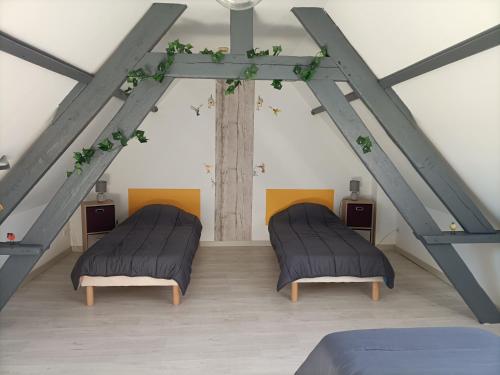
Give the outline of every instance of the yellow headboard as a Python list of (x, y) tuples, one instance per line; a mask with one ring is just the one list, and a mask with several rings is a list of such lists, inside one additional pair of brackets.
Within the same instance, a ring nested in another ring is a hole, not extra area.
[(169, 204), (175, 206), (200, 218), (200, 189), (132, 189), (128, 189), (128, 198), (129, 216), (131, 215), (146, 205), (155, 204)]
[(269, 220), (274, 214), (287, 208), (294, 204), (303, 203), (315, 203), (323, 205), (333, 210), (334, 202), (334, 190), (330, 189), (266, 189), (266, 216), (265, 221), (268, 225)]

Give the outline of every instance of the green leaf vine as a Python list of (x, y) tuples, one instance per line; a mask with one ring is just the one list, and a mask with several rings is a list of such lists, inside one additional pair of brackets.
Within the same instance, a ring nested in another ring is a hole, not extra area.
[(124, 90), (127, 95), (142, 81), (148, 79), (152, 79), (160, 83), (164, 80), (166, 74), (175, 60), (175, 55), (184, 53), (187, 54), (192, 54), (191, 50), (193, 47), (190, 43), (184, 44), (179, 41), (179, 38), (174, 41), (168, 43), (168, 47), (166, 49), (166, 58), (159, 63), (154, 73), (149, 73), (143, 68), (130, 71), (127, 77), (127, 82), (133, 85)]
[[(93, 147), (88, 148), (84, 148), (79, 152), (75, 152), (73, 156), (74, 162), (74, 167), (72, 171), (67, 171), (66, 174), (68, 178), (74, 173), (79, 175), (82, 173), (84, 164), (90, 164), (92, 158), (95, 154), (97, 150)], [(119, 141), (122, 147), (127, 146), (129, 140), (136, 138), (141, 143), (145, 143), (149, 140), (145, 136), (145, 132), (141, 130), (135, 130), (131, 137), (129, 138), (126, 137), (121, 130), (116, 130), (118, 131), (112, 133), (113, 140)], [(109, 152), (113, 150), (114, 144), (109, 138), (105, 138), (98, 143), (97, 148), (104, 152)]]
[(323, 58), (329, 57), (326, 46), (323, 46), (317, 54), (313, 58), (311, 62), (306, 66), (296, 65), (293, 70), (294, 73), (304, 81), (308, 81), (311, 80), (320, 65)]
[(362, 147), (362, 150), (364, 154), (371, 152), (372, 150), (373, 145), (371, 140), (369, 136), (364, 136), (366, 137), (360, 136), (359, 136), (356, 141), (356, 143)]
[(200, 51), (200, 53), (206, 55), (210, 55), (212, 59), (212, 61), (216, 63), (220, 63), (224, 58), (225, 54), (221, 51), (214, 52), (213, 50), (210, 50), (206, 48), (204, 50)]

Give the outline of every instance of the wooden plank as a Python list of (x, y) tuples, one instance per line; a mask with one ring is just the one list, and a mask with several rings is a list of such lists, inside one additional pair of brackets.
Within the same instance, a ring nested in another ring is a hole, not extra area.
[(380, 123), (388, 134), (433, 191), (464, 229), (472, 233), (491, 233), (495, 230), (481, 212), (467, 193), (467, 188), (456, 172), (452, 169), (434, 146), (425, 136), (406, 116), (381, 86), (374, 74), (345, 37), (337, 26), (325, 11), (319, 8), (293, 8), (293, 12), (319, 46), (327, 46), (328, 52), (338, 63), (339, 67), (349, 79), (349, 83), (358, 94)]
[[(216, 133), (215, 194), (215, 241), (240, 241), (251, 240), (252, 228), (253, 161), (255, 82), (244, 80), (233, 95), (225, 95), (224, 92), (228, 85), (220, 79), (216, 84)], [(253, 8), (242, 11), (231, 11), (231, 54), (243, 54), (253, 48)], [(239, 66), (233, 71), (237, 75), (223, 78), (238, 77), (244, 66)], [(226, 66), (231, 66), (225, 61), (231, 61), (224, 59)]]
[(115, 90), (121, 86), (125, 79), (128, 71), (132, 69), (145, 53), (152, 49), (185, 9), (185, 5), (167, 4), (153, 4), (146, 13), (99, 70), (92, 81), (85, 88), (68, 106), (64, 112), (47, 128), (0, 182), (0, 204), (4, 205), (4, 210), (0, 212), (0, 224), (6, 218), (87, 125), (107, 102)]
[[(379, 82), (383, 88), (389, 88), (395, 85), (444, 66), (468, 57), (499, 45), (500, 43), (500, 24), (496, 26), (430, 56), (380, 79)], [(349, 102), (359, 98), (355, 92), (345, 95)], [(324, 108), (320, 106), (311, 111), (312, 115), (324, 112)]]
[[(0, 31), (0, 50), (27, 61), (54, 72), (75, 80), (81, 83), (88, 84), (94, 77), (93, 75), (48, 53), (26, 43), (4, 32)], [(118, 88), (113, 95), (122, 100), (126, 100), (126, 94)]]
[[(320, 102), (326, 109), (329, 115), (355, 152), (382, 188), (402, 216), (415, 233), (429, 235), (438, 235), (442, 232), (424, 206), (384, 151), (378, 145), (373, 136), (357, 114), (352, 108), (334, 82), (320, 81), (309, 81), (308, 85)], [(423, 243), (426, 248), (454, 286), (480, 322), (496, 323), (500, 322), (500, 313), (495, 305), (484, 291), (452, 245), (430, 245)], [(356, 141), (359, 136), (369, 136), (373, 143), (372, 152), (364, 153)]]
[(254, 124), (254, 108), (255, 82), (245, 80), (232, 96), (223, 94), (228, 85), (223, 81), (216, 81), (216, 153), (215, 176), (216, 183), (215, 204), (215, 241), (236, 241), (251, 240), (252, 218), (253, 164)]
[(43, 249), (38, 245), (30, 245), (14, 243), (4, 242), (0, 242), (0, 255), (37, 255), (41, 253)]
[(465, 232), (443, 232), (438, 235), (426, 235), (420, 236), (421, 240), (429, 244), (441, 244), (460, 243), (464, 244), (477, 243), (500, 243), (500, 231), (496, 231), (496, 233), (480, 234), (473, 234)]
[[(30, 229), (19, 245), (28, 245), (37, 242), (43, 250), (47, 249), (81, 202), (85, 198), (97, 181), (121, 150), (121, 146), (118, 143), (110, 153), (97, 150), (89, 165), (85, 165), (80, 175), (75, 173), (68, 178), (57, 192)], [(143, 81), (132, 93), (119, 111), (94, 142), (93, 147), (97, 149), (97, 145), (102, 139), (111, 138), (111, 134), (119, 129), (129, 138), (147, 115), (151, 108), (161, 97), (173, 80), (167, 77), (161, 84), (153, 81)], [(10, 256), (0, 270), (0, 309), (4, 306), (42, 254), (31, 256)]]
[(252, 8), (245, 10), (230, 10), (230, 43), (231, 53), (238, 54), (245, 54), (249, 50), (253, 48), (253, 19), (254, 9)]
[[(306, 56), (273, 56), (255, 57), (250, 59), (243, 55), (227, 54), (220, 63), (214, 63), (210, 56), (199, 54), (182, 54), (176, 56), (175, 61), (165, 76), (176, 78), (213, 79), (219, 79), (236, 78), (240, 76), (244, 68), (254, 63), (259, 69), (254, 80), (266, 80), (281, 79), (287, 81), (296, 81), (300, 80), (293, 71), (295, 65), (306, 65), (310, 63), (312, 57)], [(312, 79), (317, 80), (325, 79), (339, 81), (346, 81), (347, 79), (331, 58), (325, 58), (316, 72)], [(142, 60), (137, 63), (136, 68), (143, 67), (152, 72), (155, 68), (165, 57), (164, 53), (153, 52), (147, 54)]]

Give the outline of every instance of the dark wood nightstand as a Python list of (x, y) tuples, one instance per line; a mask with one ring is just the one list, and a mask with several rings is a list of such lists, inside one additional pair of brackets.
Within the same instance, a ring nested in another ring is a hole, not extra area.
[(375, 244), (375, 202), (371, 200), (365, 199), (352, 200), (348, 198), (343, 198), (341, 205), (341, 218), (347, 226), (363, 235), (364, 233), (368, 234), (367, 239), (373, 244)]
[(82, 225), (82, 245), (83, 251), (87, 250), (89, 246), (96, 242), (115, 227), (115, 203), (111, 200), (107, 200), (102, 202), (92, 201), (85, 201), (81, 203)]

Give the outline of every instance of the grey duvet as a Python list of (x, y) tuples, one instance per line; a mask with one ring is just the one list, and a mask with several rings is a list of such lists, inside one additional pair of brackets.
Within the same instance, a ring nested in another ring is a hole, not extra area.
[(192, 262), (198, 247), (202, 226), (198, 218), (176, 207), (168, 205), (149, 205), (141, 209), (131, 216), (85, 252), (77, 261), (71, 274), (72, 283), (76, 290), (79, 285), (80, 276), (147, 276), (155, 278), (172, 279), (178, 283), (184, 295), (190, 280)]
[(272, 216), (269, 223), (270, 240), (277, 255), (281, 271), (277, 285), (278, 291), (289, 283), (302, 278), (311, 278), (324, 276), (383, 277), (387, 286), (391, 288), (394, 286), (394, 270), (384, 254), (360, 235), (344, 225), (340, 219), (328, 208), (318, 204), (304, 203), (292, 206)]
[(338, 332), (325, 336), (315, 348), (297, 371), (295, 375), (496, 375), (500, 374), (500, 337), (488, 332), (475, 328), (439, 327), (441, 328), (378, 329)]

